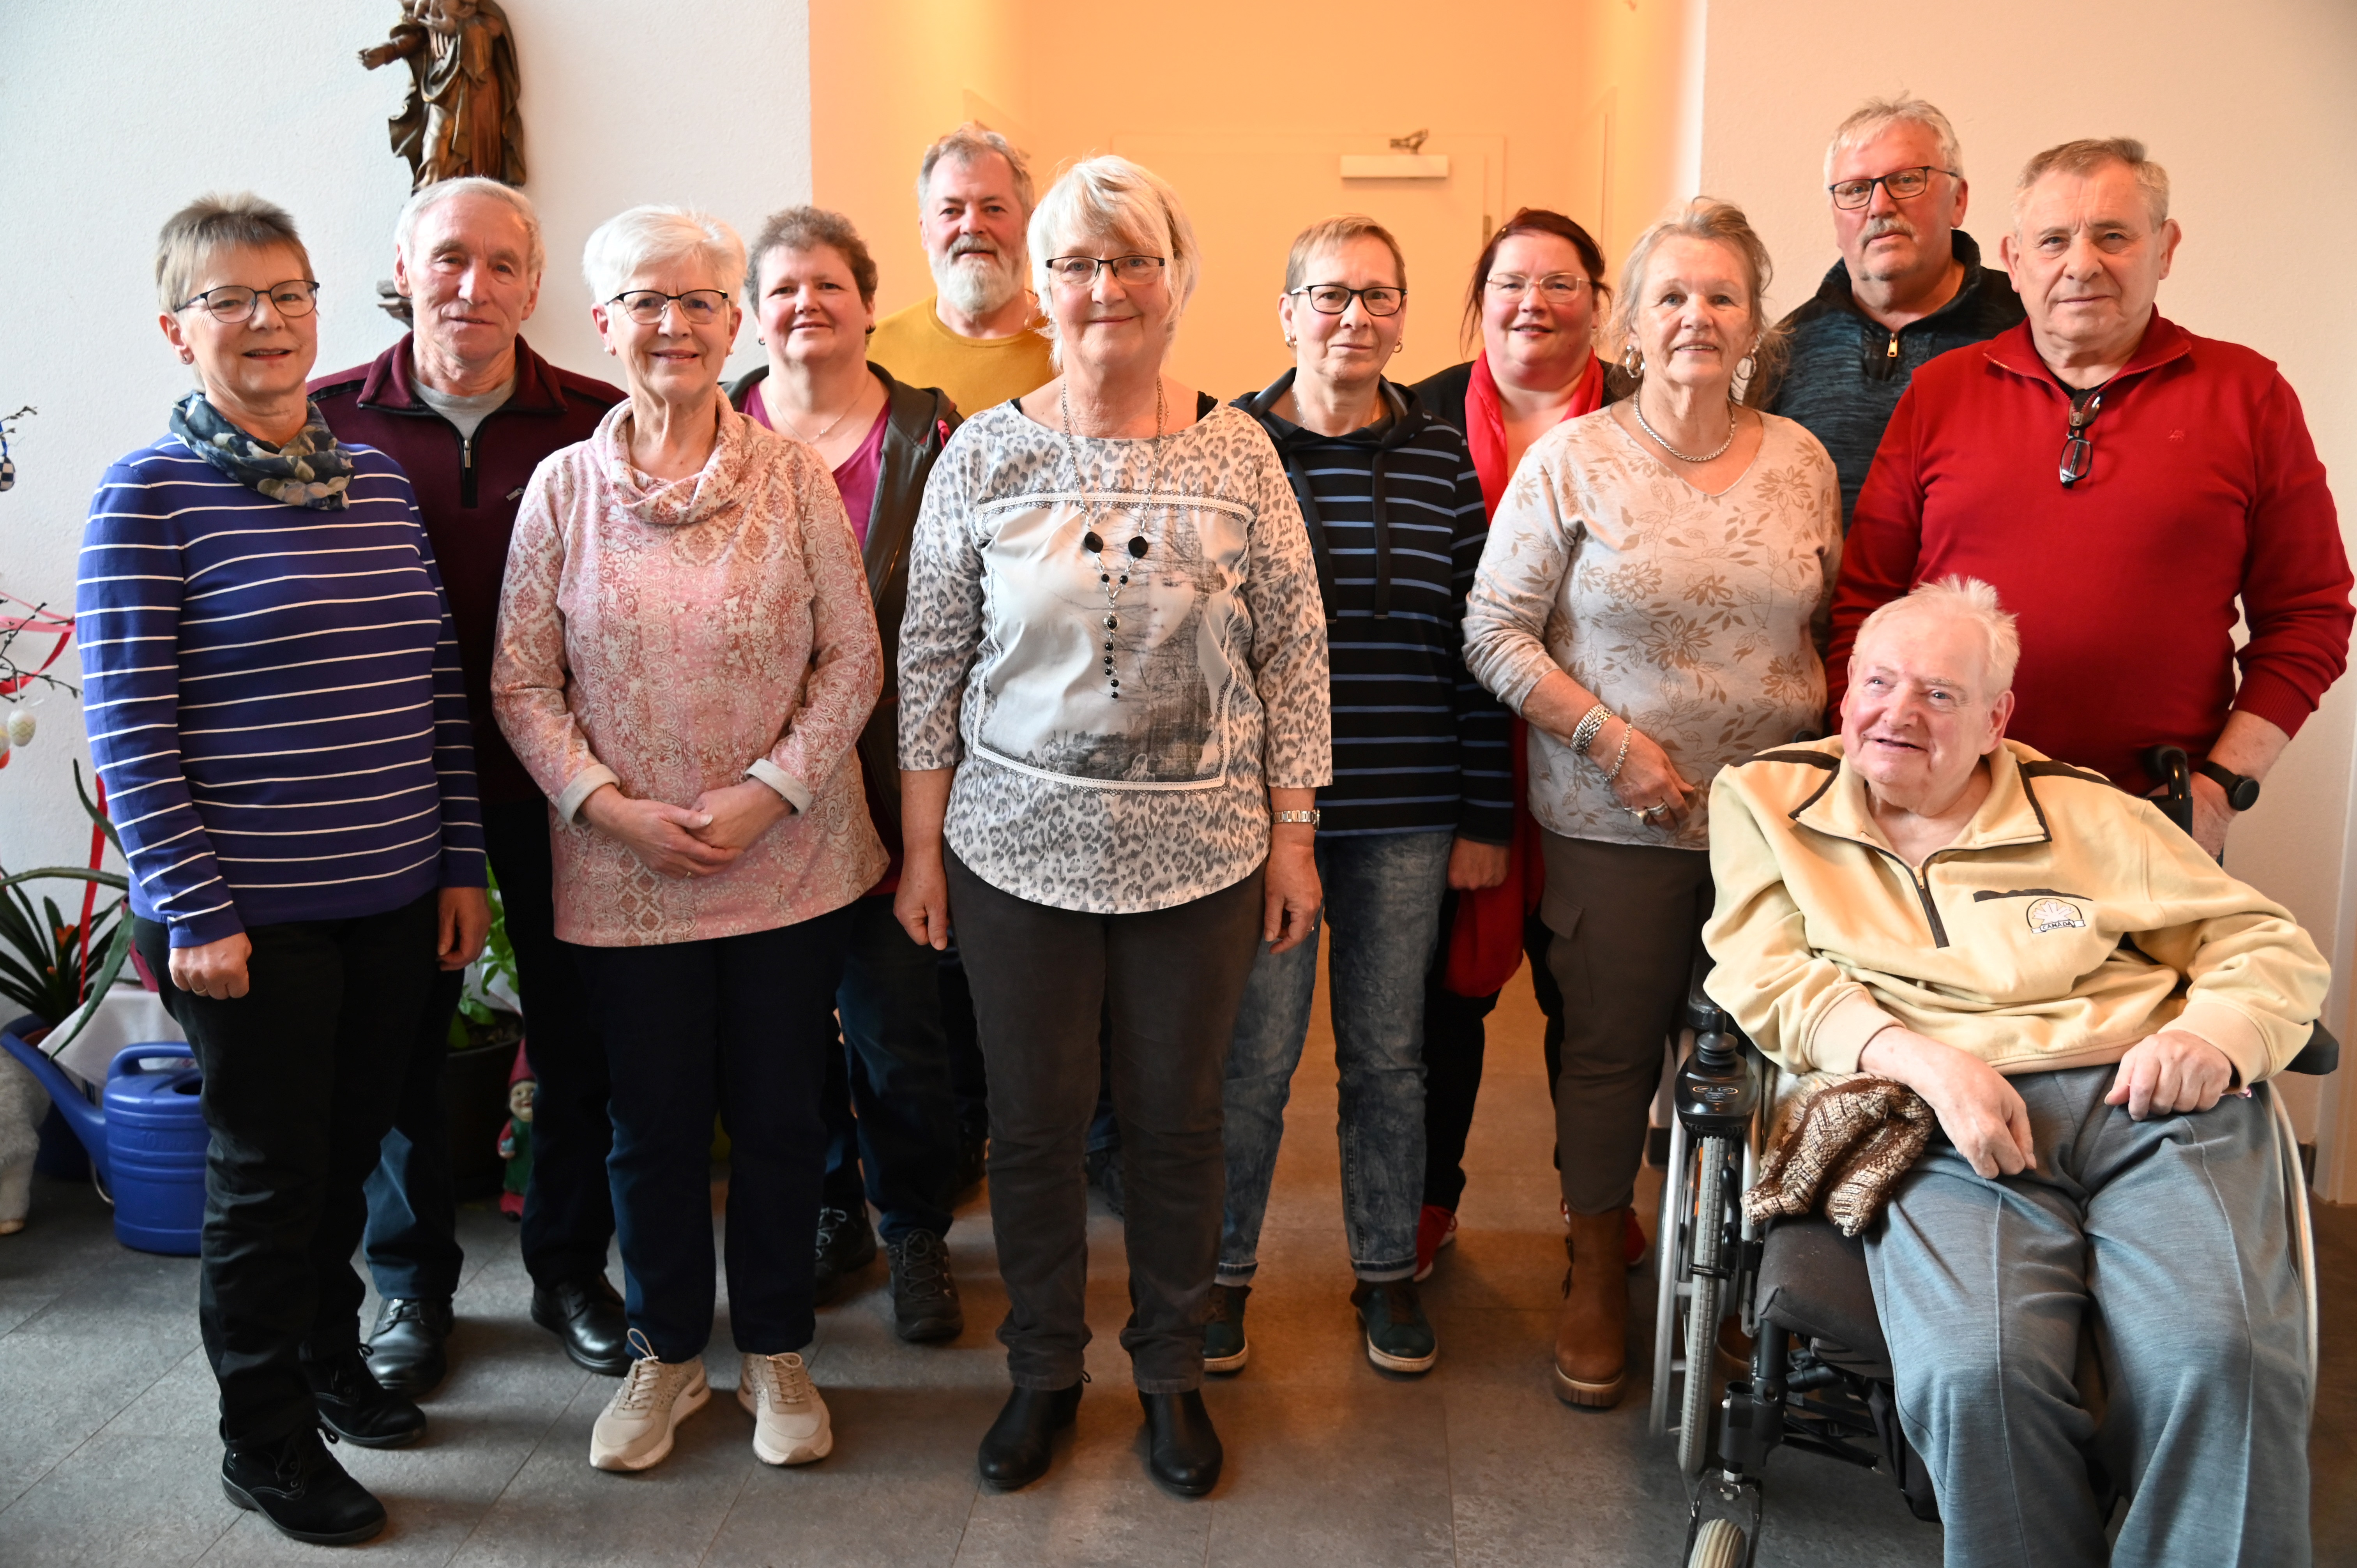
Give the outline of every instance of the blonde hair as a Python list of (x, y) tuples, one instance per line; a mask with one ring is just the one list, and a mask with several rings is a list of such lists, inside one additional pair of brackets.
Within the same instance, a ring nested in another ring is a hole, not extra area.
[(166, 312), (178, 312), (189, 299), (201, 269), (217, 252), (236, 249), (264, 250), (283, 246), (296, 252), (307, 282), (313, 267), (290, 213), (250, 192), (205, 194), (170, 216), (159, 231), (155, 268), (159, 298)]
[(1943, 112), (1923, 99), (1909, 96), (1893, 99), (1869, 98), (1840, 124), (1828, 145), (1824, 158), (1824, 178), (1830, 183), (1835, 160), (1845, 150), (1864, 144), (1895, 124), (1916, 124), (1931, 131), (1936, 138), (1938, 155), (1943, 170), (1961, 179), (1964, 174), (1960, 145), (1953, 127)]
[(2146, 145), (2134, 137), (2081, 138), (2039, 152), (2025, 165), (2015, 187), (2015, 205), (2017, 216), (2022, 198), (2043, 177), (2056, 172), (2088, 177), (2115, 164), (2128, 168), (2146, 198), (2153, 225), (2157, 228), (2168, 220), (2171, 185), (2166, 169), (2147, 156)]
[(746, 250), (740, 236), (726, 221), (695, 209), (671, 205), (644, 205), (629, 209), (600, 225), (587, 239), (583, 252), (583, 272), (595, 303), (603, 304), (620, 291), (629, 279), (652, 263), (690, 257), (702, 261), (716, 279), (713, 286), (726, 293), (745, 271)]
[[(1723, 244), (1734, 252), (1745, 269), (1749, 288), (1749, 314), (1754, 338), (1749, 352), (1754, 366), (1749, 381), (1772, 385), (1778, 381), (1788, 350), (1782, 328), (1766, 317), (1764, 297), (1772, 277), (1772, 264), (1767, 248), (1738, 206), (1712, 197), (1697, 196), (1678, 214), (1653, 224), (1634, 242), (1624, 261), (1620, 288), (1605, 328), (1606, 355), (1625, 364), (1627, 349), (1635, 343), (1635, 325), (1652, 255), (1661, 243), (1674, 237)], [(1641, 365), (1630, 373), (1641, 377)]]
[[(1052, 296), (1047, 263), (1059, 253), (1058, 245), (1102, 237), (1138, 247), (1138, 253), (1164, 256), (1166, 280), (1175, 304), (1169, 325), (1173, 337), (1200, 279), (1200, 252), (1192, 225), (1174, 188), (1156, 174), (1117, 155), (1105, 155), (1080, 160), (1061, 174), (1031, 214), (1027, 235), (1035, 293), (1044, 301)], [(1061, 348), (1051, 309), (1043, 330), (1060, 367)]]
[(1390, 252), (1394, 263), (1400, 289), (1405, 292), (1407, 273), (1404, 252), (1392, 232), (1373, 218), (1361, 214), (1344, 214), (1324, 219), (1306, 228), (1293, 242), (1287, 256), (1284, 286), (1288, 295), (1302, 286), (1309, 260), (1324, 249), (1338, 248), (1361, 237), (1375, 239)]
[(1984, 695), (1992, 700), (2011, 688), (2021, 649), (2016, 616), (2003, 608), (1996, 589), (1984, 580), (1953, 575), (1917, 585), (1907, 596), (1886, 603), (1870, 614), (1859, 627), (1852, 649), (1863, 646), (1867, 637), (1877, 628), (1910, 616), (1943, 615), (1973, 621), (1983, 632), (1989, 686)]

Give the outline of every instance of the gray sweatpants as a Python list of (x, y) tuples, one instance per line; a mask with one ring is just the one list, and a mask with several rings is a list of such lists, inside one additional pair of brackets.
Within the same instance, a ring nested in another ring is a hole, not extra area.
[[(1898, 1410), (1937, 1487), (1950, 1568), (2002, 1564), (2304, 1568), (2309, 1562), (2304, 1302), (2286, 1246), (2287, 1222), (2266, 1108), (2256, 1099), (2227, 1098), (2210, 1112), (2136, 1121), (2103, 1101), (2116, 1070), (2107, 1066), (2014, 1077), (2029, 1112), (2039, 1163), (2030, 1173), (1993, 1181), (1977, 1176), (1944, 1136), (1936, 1136), (1868, 1237), (1867, 1258), (1897, 1378)], [(2100, 1428), (2075, 1387), (2081, 1322), (2092, 1307), (2106, 1405)], [(2132, 1499), (2115, 1549), (2108, 1549), (2086, 1462), (2092, 1456)]]

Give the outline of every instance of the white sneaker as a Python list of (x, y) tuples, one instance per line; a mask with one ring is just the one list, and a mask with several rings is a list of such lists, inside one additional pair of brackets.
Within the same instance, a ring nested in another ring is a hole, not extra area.
[(802, 1356), (791, 1352), (774, 1356), (743, 1355), (737, 1397), (741, 1406), (755, 1417), (754, 1453), (764, 1463), (780, 1466), (811, 1463), (827, 1455), (833, 1447), (829, 1411), (812, 1382)]
[[(672, 1452), (675, 1426), (707, 1402), (709, 1389), (701, 1357), (680, 1363), (664, 1363), (649, 1353), (635, 1360), (593, 1429), (589, 1457), (594, 1467), (612, 1471), (640, 1471), (658, 1464)], [(646, 1341), (634, 1330), (630, 1333), (631, 1348), (651, 1352)]]

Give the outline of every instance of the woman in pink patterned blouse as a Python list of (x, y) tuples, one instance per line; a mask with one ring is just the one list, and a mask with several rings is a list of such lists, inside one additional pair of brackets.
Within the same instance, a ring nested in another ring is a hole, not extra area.
[(798, 1353), (813, 1337), (813, 1269), (825, 1142), (819, 1101), (852, 905), (885, 868), (852, 749), (881, 687), (879, 640), (857, 547), (827, 467), (810, 450), (745, 420), (720, 393), (719, 374), (742, 317), (730, 289), (744, 269), (743, 243), (726, 223), (687, 209), (642, 206), (616, 217), (589, 238), (584, 258), (597, 325), (631, 392), (587, 440), (544, 461), (522, 505), (505, 580), (492, 692), (500, 728), (552, 802), (557, 936), (572, 945), (604, 1032), (612, 1076), (612, 1177), (635, 1364), (592, 1432), (591, 1462), (601, 1469), (644, 1470), (670, 1453), (673, 1427), (709, 1398), (701, 1359), (715, 1305), (706, 1155), (716, 1110), (733, 1139), (726, 1263), (735, 1340), (742, 1357), (737, 1399), (755, 1418), (754, 1452), (769, 1464), (808, 1463), (832, 1448), (828, 1414)]

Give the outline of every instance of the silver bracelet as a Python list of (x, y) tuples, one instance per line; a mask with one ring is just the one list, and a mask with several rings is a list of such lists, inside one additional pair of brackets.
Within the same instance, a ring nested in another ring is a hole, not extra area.
[(1625, 763), (1631, 736), (1635, 733), (1633, 725), (1624, 722), (1624, 734), (1614, 763), (1610, 770), (1603, 773), (1603, 780), (1608, 784), (1613, 783)]
[(1274, 822), (1283, 824), (1304, 824), (1317, 827), (1322, 819), (1322, 811), (1317, 809), (1279, 811), (1274, 813)]
[(1606, 704), (1598, 703), (1584, 714), (1578, 722), (1571, 736), (1571, 746), (1576, 752), (1583, 756), (1587, 754), (1602, 727), (1615, 716)]

